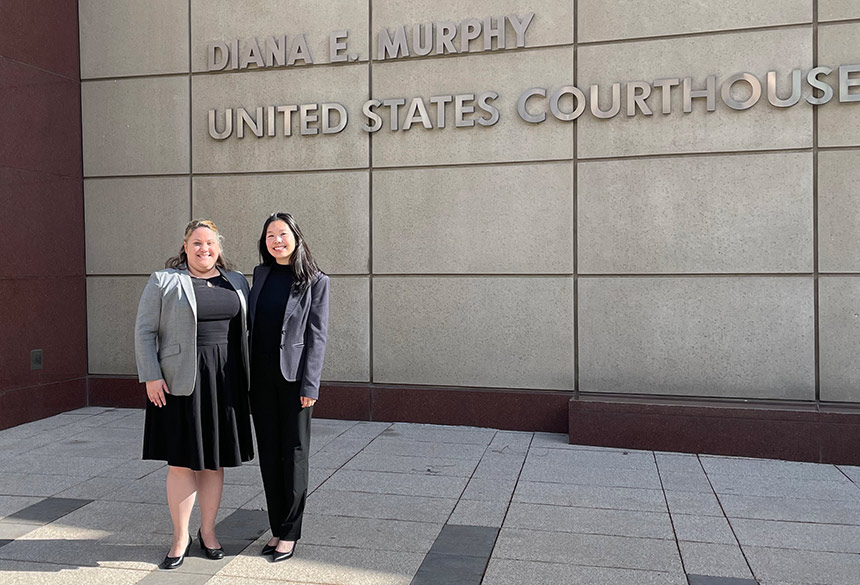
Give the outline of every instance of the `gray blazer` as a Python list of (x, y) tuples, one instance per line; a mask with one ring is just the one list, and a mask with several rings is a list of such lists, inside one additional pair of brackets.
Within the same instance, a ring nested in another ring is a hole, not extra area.
[[(300, 395), (315, 399), (319, 397), (319, 385), (326, 346), (329, 311), (329, 277), (320, 272), (310, 287), (302, 294), (297, 293), (293, 288), (290, 292), (283, 317), (280, 348), (280, 363), (282, 375), (287, 382), (301, 380)], [(249, 304), (250, 321), (252, 331), (255, 321), (257, 300), (271, 268), (260, 264), (254, 269), (253, 282)]]
[[(197, 305), (190, 273), (183, 269), (165, 269), (154, 272), (149, 279), (141, 296), (135, 326), (135, 355), (140, 382), (164, 379), (171, 395), (186, 396), (193, 394), (197, 372)], [(242, 355), (248, 384), (250, 380), (247, 316), (247, 300), (250, 292), (247, 280), (240, 272), (218, 269), (233, 287), (239, 297), (242, 315)]]

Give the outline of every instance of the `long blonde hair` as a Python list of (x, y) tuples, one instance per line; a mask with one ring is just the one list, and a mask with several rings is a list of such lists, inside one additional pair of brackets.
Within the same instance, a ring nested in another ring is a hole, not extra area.
[(220, 250), (216, 265), (227, 270), (233, 270), (233, 264), (225, 257), (224, 252), (223, 238), (214, 222), (207, 219), (195, 219), (188, 223), (186, 227), (183, 241), (183, 245), (180, 249), (178, 254), (169, 258), (165, 263), (165, 268), (186, 269), (188, 264), (187, 255), (184, 248), (184, 244), (188, 241), (194, 231), (201, 227), (207, 228), (215, 234)]

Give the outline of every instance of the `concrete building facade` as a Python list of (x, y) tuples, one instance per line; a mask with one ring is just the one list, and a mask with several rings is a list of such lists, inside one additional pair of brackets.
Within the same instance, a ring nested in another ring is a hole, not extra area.
[(332, 314), (319, 415), (566, 431), (578, 442), (847, 461), (860, 434), (854, 407), (860, 400), (860, 189), (860, 104), (856, 93), (860, 4), (838, 0), (686, 2), (671, 1), (535, 0), (305, 2), (212, 0), (79, 0), (81, 122), (86, 274), (87, 387), (90, 404), (141, 404), (131, 343), (135, 308), (147, 276), (179, 247), (183, 226), (193, 217), (213, 218), (227, 239), (226, 252), (247, 275), (252, 271), (259, 228), (269, 212), (293, 212), (332, 283)]

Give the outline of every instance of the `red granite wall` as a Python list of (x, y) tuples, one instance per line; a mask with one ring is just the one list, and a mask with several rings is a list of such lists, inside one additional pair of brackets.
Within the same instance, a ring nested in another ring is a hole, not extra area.
[[(0, 163), (0, 347), (0, 429), (86, 405), (86, 311), (80, 91), (77, 2), (65, 0), (1, 0), (0, 5)], [(43, 370), (30, 370), (30, 350), (43, 349)]]

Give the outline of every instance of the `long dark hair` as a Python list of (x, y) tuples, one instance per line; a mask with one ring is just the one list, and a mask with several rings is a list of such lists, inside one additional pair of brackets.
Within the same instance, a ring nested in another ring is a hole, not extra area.
[(259, 241), (259, 251), (261, 262), (264, 266), (271, 266), (277, 262), (268, 250), (266, 243), (267, 229), (272, 222), (279, 220), (285, 222), (293, 234), (295, 242), (295, 247), (290, 257), (290, 265), (293, 273), (294, 281), (293, 286), (299, 291), (304, 292), (310, 287), (317, 274), (321, 272), (311, 253), (300, 228), (290, 213), (278, 212), (269, 216), (264, 223)]
[(201, 227), (205, 227), (214, 232), (217, 241), (219, 245), (219, 254), (215, 265), (226, 270), (233, 270), (233, 264), (225, 257), (224, 253), (223, 238), (214, 222), (207, 219), (196, 219), (188, 223), (185, 229), (183, 243), (177, 255), (170, 257), (165, 263), (165, 268), (183, 269), (187, 269), (188, 261), (184, 246), (195, 230)]

